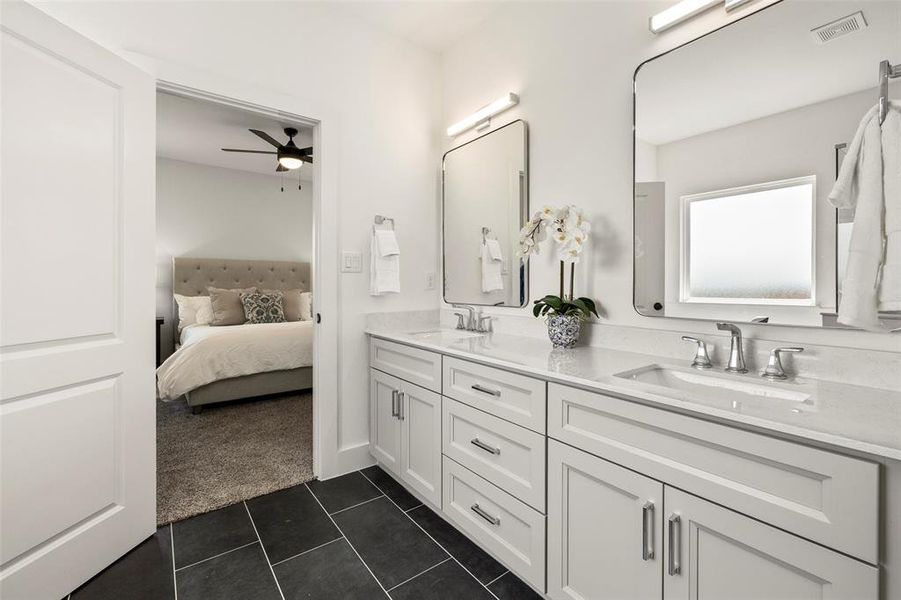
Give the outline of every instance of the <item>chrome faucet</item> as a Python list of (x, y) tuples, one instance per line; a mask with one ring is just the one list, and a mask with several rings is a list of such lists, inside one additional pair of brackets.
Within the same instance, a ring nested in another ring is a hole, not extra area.
[(707, 347), (705, 342), (696, 338), (689, 336), (682, 336), (682, 340), (692, 342), (697, 344), (696, 354), (691, 364), (692, 367), (698, 369), (703, 370), (712, 368), (712, 363), (710, 360)]
[(784, 370), (781, 360), (781, 353), (800, 353), (804, 349), (800, 347), (780, 347), (772, 350), (767, 366), (761, 374), (761, 377), (775, 381), (784, 380), (788, 378)]
[(747, 373), (748, 371), (744, 360), (741, 330), (734, 324), (722, 322), (716, 324), (718, 330), (731, 332), (731, 344), (729, 361), (724, 371), (734, 373)]
[(467, 309), (469, 316), (465, 316), (461, 313), (454, 313), (458, 318), (458, 322), (456, 328), (469, 331), (477, 331), (478, 322), (476, 316), (476, 309), (473, 307), (468, 305), (452, 304), (453, 308)]
[(453, 313), (458, 318), (457, 322), (456, 329), (484, 333), (490, 333), (492, 330), (492, 317), (489, 315), (484, 315), (478, 310), (472, 306), (459, 304), (452, 304), (452, 307), (464, 309), (468, 310), (468, 315), (458, 312)]

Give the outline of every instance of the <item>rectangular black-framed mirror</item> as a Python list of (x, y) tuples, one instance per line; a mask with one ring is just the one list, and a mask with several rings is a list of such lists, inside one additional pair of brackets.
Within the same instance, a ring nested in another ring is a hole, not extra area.
[[(879, 101), (877, 79), (880, 61), (901, 62), (901, 2), (783, 0), (640, 65), (634, 76), (634, 308), (642, 315), (818, 327), (838, 326), (835, 320), (850, 222), (827, 201), (836, 178), (836, 146), (850, 141), (867, 111)], [(901, 98), (901, 81), (895, 80), (889, 87), (890, 97)]]
[(528, 301), (528, 266), (516, 255), (519, 231), (527, 219), (529, 210), (528, 127), (524, 120), (516, 120), (448, 151), (442, 159), (442, 230), (443, 298), (448, 303), (490, 306), (523, 307)]

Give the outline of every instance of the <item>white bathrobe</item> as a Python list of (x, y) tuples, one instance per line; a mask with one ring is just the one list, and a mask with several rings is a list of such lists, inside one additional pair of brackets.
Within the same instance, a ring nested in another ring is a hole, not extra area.
[(878, 311), (901, 311), (901, 103), (891, 102), (885, 121), (880, 127), (876, 106), (866, 114), (850, 144), (829, 200), (836, 208), (850, 208), (856, 210), (850, 242), (846, 276), (842, 286), (842, 297), (838, 312), (838, 322), (850, 326), (877, 331), (885, 330), (879, 324)]

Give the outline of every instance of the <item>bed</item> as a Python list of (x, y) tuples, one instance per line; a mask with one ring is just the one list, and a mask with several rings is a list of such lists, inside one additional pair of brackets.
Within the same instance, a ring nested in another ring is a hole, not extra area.
[[(243, 398), (308, 389), (313, 387), (313, 321), (281, 323), (230, 325), (226, 326), (191, 325), (178, 332), (178, 319), (173, 319), (178, 348), (157, 370), (159, 394), (164, 401), (183, 396), (196, 414), (204, 405)], [(207, 287), (237, 289), (255, 286), (260, 289), (310, 289), (310, 265), (301, 262), (194, 258), (176, 257), (173, 261), (173, 293), (188, 296), (207, 296)]]

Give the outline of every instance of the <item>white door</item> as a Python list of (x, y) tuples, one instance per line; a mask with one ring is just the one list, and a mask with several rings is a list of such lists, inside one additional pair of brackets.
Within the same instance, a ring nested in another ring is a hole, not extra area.
[(548, 440), (548, 543), (547, 569), (548, 596), (556, 600), (647, 599), (661, 600), (662, 594), (662, 540), (663, 484), (624, 468), (553, 440)]
[(6, 600), (60, 599), (155, 531), (154, 235), (155, 90), (152, 78), (23, 2), (1, 2), (0, 11), (0, 104), (2, 108), (0, 210), (0, 461), (2, 480), (0, 519), (0, 595)]
[(370, 369), (370, 454), (386, 468), (400, 476), (401, 472), (400, 464), (401, 448), (400, 396), (401, 380), (374, 369)]
[(699, 498), (666, 486), (665, 491), (667, 542), (665, 564), (664, 590), (666, 599), (757, 600), (764, 598), (771, 600), (876, 600), (878, 596), (878, 569), (874, 567)]
[(441, 395), (412, 384), (404, 383), (402, 391), (400, 419), (402, 430), (402, 478), (415, 490), (437, 507), (441, 507)]

